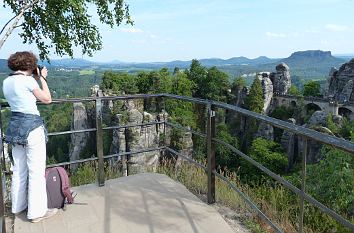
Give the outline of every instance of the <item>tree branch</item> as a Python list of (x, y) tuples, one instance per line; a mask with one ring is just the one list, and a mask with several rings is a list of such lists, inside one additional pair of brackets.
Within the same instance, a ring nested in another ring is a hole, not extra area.
[(5, 24), (0, 32), (0, 36), (1, 35), (6, 27), (16, 16), (14, 16)]
[(1, 34), (9, 23), (14, 19), (14, 21), (11, 26), (10, 26), (5, 34), (1, 40), (0, 38), (0, 50), (7, 39), (15, 28), (16, 28), (19, 21), (25, 12), (27, 10), (33, 7), (33, 5), (34, 5), (40, 1), (41, 0), (36, 0), (31, 3), (28, 4), (21, 7), (20, 12), (17, 16), (15, 16), (5, 24), (5, 25), (1, 31), (0, 35)]

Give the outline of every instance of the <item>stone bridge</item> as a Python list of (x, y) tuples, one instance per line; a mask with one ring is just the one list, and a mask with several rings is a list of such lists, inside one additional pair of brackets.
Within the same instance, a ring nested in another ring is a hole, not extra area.
[(340, 115), (346, 117), (351, 120), (354, 120), (354, 102), (339, 103), (325, 98), (313, 97), (301, 97), (289, 95), (274, 94), (272, 101), (273, 101), (273, 106), (277, 107), (284, 106), (288, 107), (289, 106), (294, 106), (292, 107), (298, 106), (301, 102), (304, 106), (306, 112), (313, 110), (317, 111), (321, 110), (327, 113), (330, 113), (334, 115)]

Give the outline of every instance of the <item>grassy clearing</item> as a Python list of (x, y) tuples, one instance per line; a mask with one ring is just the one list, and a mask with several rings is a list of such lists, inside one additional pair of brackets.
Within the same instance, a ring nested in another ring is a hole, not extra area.
[(94, 75), (95, 74), (95, 70), (91, 70), (85, 69), (86, 70), (81, 70), (79, 71), (79, 75)]

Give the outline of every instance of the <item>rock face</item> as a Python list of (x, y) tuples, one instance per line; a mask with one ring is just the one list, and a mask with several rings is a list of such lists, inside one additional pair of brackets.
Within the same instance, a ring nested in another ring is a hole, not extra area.
[(273, 84), (273, 88), (275, 93), (282, 94), (287, 94), (291, 86), (291, 78), (289, 70), (289, 67), (284, 63), (280, 63), (280, 64), (276, 66), (276, 72), (270, 74), (270, 79), (272, 80)]
[[(78, 103), (74, 103), (73, 106), (74, 109), (73, 113), (73, 117), (72, 121), (71, 130), (80, 130), (90, 128), (89, 125), (88, 115), (85, 106), (80, 102)], [(86, 146), (90, 135), (86, 132), (87, 133), (81, 133), (71, 134), (71, 143), (69, 155), (70, 159), (70, 161), (72, 161), (80, 159), (80, 155)], [(77, 164), (74, 164), (70, 167), (75, 170), (77, 168)]]
[[(315, 111), (307, 123), (302, 126), (316, 130), (320, 129), (323, 132), (328, 133), (332, 134), (330, 130), (326, 128), (327, 126), (327, 114), (323, 111)], [(322, 158), (320, 151), (322, 147), (322, 144), (316, 141), (312, 140), (308, 140), (307, 155), (307, 163), (311, 164), (319, 162)], [(299, 149), (298, 147), (299, 152), (303, 153), (304, 149), (304, 142), (300, 137), (299, 139)]]
[[(244, 106), (246, 98), (249, 92), (249, 89), (246, 87), (242, 87), (236, 86), (231, 89), (231, 94), (233, 97), (230, 102), (230, 104), (240, 107)], [(236, 135), (240, 130), (241, 132), (243, 128), (241, 125), (244, 120), (241, 119), (242, 117), (243, 116), (234, 111), (229, 111), (226, 116), (226, 121), (231, 124), (235, 125), (236, 122), (240, 122), (240, 128), (232, 127), (231, 129), (232, 133)]]
[(347, 63), (343, 64), (338, 70), (334, 68), (330, 71), (328, 80), (327, 81), (328, 90), (326, 92), (327, 97), (332, 98), (337, 101), (341, 103), (349, 101), (354, 101), (354, 93), (354, 59), (353, 59)]
[[(180, 153), (181, 154), (189, 158), (192, 158), (193, 154), (193, 146), (192, 133), (190, 132), (184, 132), (181, 138), (179, 138), (179, 144), (183, 146), (182, 147), (179, 151)], [(181, 164), (182, 161), (187, 161), (180, 157), (178, 157), (177, 160), (177, 166)]]
[(261, 137), (271, 141), (275, 140), (274, 139), (274, 130), (273, 126), (270, 125), (266, 123), (262, 122), (259, 125), (258, 130), (255, 136), (256, 137)]
[[(121, 129), (114, 129), (112, 133), (112, 142), (110, 148), (110, 154), (117, 154), (121, 153), (126, 152), (126, 142), (125, 129), (123, 128), (119, 128)], [(122, 120), (122, 115), (120, 114), (116, 114), (113, 119), (112, 125), (117, 126), (122, 125), (123, 121)]]
[[(160, 145), (163, 139), (167, 145), (170, 143), (170, 129), (163, 124), (153, 125), (137, 126), (119, 129), (114, 129), (113, 134), (111, 148), (111, 153), (133, 152), (150, 148), (158, 148)], [(168, 121), (168, 114), (164, 111), (157, 114), (153, 114), (143, 111), (142, 105), (141, 101), (131, 100), (127, 100), (124, 104), (126, 108), (127, 117), (124, 121), (122, 115), (118, 114), (115, 116), (114, 125), (124, 125), (139, 124), (160, 121)], [(146, 152), (130, 156), (129, 163), (130, 161), (129, 170), (129, 174), (144, 172), (150, 169), (155, 170), (158, 164), (160, 156), (160, 150)]]
[(347, 102), (349, 99), (349, 101), (354, 99), (352, 96), (353, 94), (352, 95), (354, 88), (354, 84), (353, 80), (349, 80), (345, 86), (343, 88), (341, 93), (340, 93), (338, 98), (340, 102)]
[[(145, 149), (150, 148), (157, 148), (159, 145), (159, 136), (156, 125), (147, 125), (145, 126), (140, 126), (130, 127), (126, 129), (126, 150), (131, 152)], [(153, 169), (157, 166), (160, 153), (157, 149), (157, 151), (145, 152), (141, 154), (137, 154), (130, 157), (130, 162), (132, 163), (130, 167), (132, 173), (144, 172), (147, 167), (152, 167)], [(128, 115), (127, 124), (139, 124), (151, 122), (156, 121), (156, 117), (146, 112), (141, 112), (135, 107), (137, 106), (134, 100), (126, 100), (127, 111)]]
[(327, 125), (327, 114), (323, 111), (317, 111), (313, 113), (313, 114), (308, 121), (308, 123), (303, 126), (305, 126), (309, 127), (310, 126), (322, 126), (326, 127)]
[[(297, 158), (298, 144), (298, 138), (296, 134), (288, 131), (284, 131), (281, 138), (281, 144), (284, 149), (285, 150), (288, 157), (288, 165), (287, 169), (288, 171), (292, 169)], [(296, 120), (293, 118), (289, 118), (288, 121), (289, 122), (293, 124), (296, 124)]]
[(270, 74), (269, 72), (258, 73), (257, 77), (260, 81), (262, 86), (263, 96), (264, 102), (263, 111), (266, 115), (269, 112), (271, 104), (271, 101), (273, 97), (273, 85), (271, 79), (269, 78)]

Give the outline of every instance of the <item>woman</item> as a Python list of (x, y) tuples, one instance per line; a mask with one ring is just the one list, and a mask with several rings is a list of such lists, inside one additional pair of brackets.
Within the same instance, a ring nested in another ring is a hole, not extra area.
[[(8, 66), (13, 72), (3, 82), (3, 93), (11, 108), (12, 115), (5, 137), (6, 142), (12, 144), (13, 170), (11, 191), (12, 201), (12, 211), (15, 215), (27, 209), (27, 218), (34, 222), (38, 222), (57, 213), (57, 209), (48, 209), (47, 205), (46, 182), (45, 178), (46, 156), (46, 144), (47, 136), (43, 121), (37, 108), (36, 103), (37, 99), (42, 102), (48, 104), (52, 102), (51, 95), (46, 80), (48, 72), (46, 68), (39, 70), (36, 56), (31, 52), (17, 52), (9, 57), (8, 62)], [(41, 89), (36, 81), (41, 83)]]

